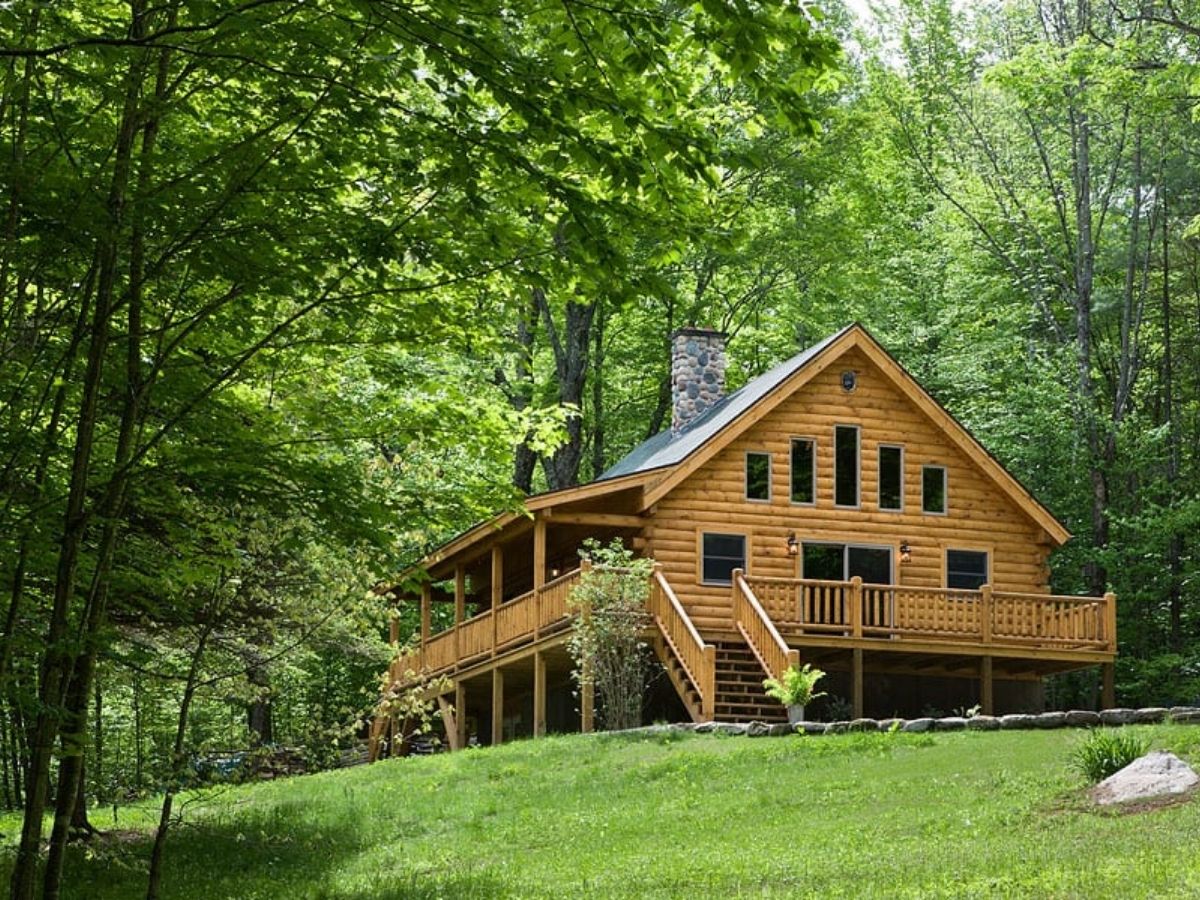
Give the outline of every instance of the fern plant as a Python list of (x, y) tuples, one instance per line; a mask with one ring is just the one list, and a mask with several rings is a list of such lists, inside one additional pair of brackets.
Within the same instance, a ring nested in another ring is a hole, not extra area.
[(768, 678), (763, 683), (765, 693), (785, 706), (804, 706), (811, 700), (824, 695), (824, 693), (814, 693), (815, 684), (826, 674), (821, 670), (817, 669), (806, 663), (802, 668), (798, 669), (794, 666), (789, 666), (780, 679)]
[(1096, 729), (1076, 746), (1072, 754), (1071, 765), (1091, 783), (1097, 783), (1114, 774), (1145, 754), (1149, 747), (1150, 740), (1126, 729)]

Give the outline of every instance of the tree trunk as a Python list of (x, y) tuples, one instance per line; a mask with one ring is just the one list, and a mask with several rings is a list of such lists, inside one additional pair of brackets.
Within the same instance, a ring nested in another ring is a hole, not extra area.
[(555, 359), (558, 400), (560, 404), (573, 410), (566, 424), (567, 441), (549, 458), (542, 461), (550, 490), (557, 490), (578, 484), (579, 470), (583, 455), (583, 425), (581, 416), (582, 404), (588, 369), (588, 355), (592, 325), (598, 302), (582, 303), (568, 300), (564, 315), (564, 327), (561, 334), (555, 323), (551, 309), (543, 291), (535, 287), (534, 293)]
[(592, 381), (592, 418), (593, 422), (592, 441), (592, 477), (596, 478), (606, 470), (606, 438), (604, 408), (605, 387), (603, 380), (603, 371), (605, 359), (604, 339), (606, 318), (602, 310), (595, 320), (592, 361), (593, 368)]

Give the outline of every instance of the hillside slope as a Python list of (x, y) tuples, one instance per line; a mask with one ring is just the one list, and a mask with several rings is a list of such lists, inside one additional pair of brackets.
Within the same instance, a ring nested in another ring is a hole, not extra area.
[[(369, 900), (401, 898), (644, 896), (984, 897), (1200, 897), (1200, 861), (1194, 842), (1200, 831), (1200, 799), (1134, 815), (1095, 812), (1083, 802), (1081, 784), (1065, 765), (1080, 732), (1050, 731), (755, 739), (708, 736), (576, 736), (515, 743), (497, 749), (381, 763), (374, 766), (228, 790), (194, 805), (170, 844), (166, 898), (315, 898)], [(70, 862), (70, 897), (100, 900), (141, 896), (145, 841), (131, 834), (88, 859), (78, 853)], [(1200, 727), (1162, 726), (1142, 729), (1159, 745), (1200, 761)]]

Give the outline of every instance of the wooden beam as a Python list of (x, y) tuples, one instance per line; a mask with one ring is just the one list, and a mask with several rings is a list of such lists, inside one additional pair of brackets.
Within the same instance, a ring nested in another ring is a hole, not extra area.
[(852, 652), (852, 705), (854, 718), (862, 718), (864, 706), (863, 701), (863, 650), (855, 647)]
[(546, 664), (544, 654), (539, 651), (534, 653), (533, 725), (533, 737), (539, 737), (544, 736), (546, 729)]
[(543, 515), (557, 524), (570, 525), (584, 525), (639, 529), (648, 523), (642, 516), (599, 513), (556, 513), (552, 510), (547, 510)]
[(492, 746), (498, 746), (503, 741), (504, 691), (504, 677), (502, 669), (498, 666), (492, 671), (492, 713), (491, 742)]
[(533, 550), (533, 590), (537, 590), (544, 586), (546, 570), (546, 519), (539, 515), (535, 520), (533, 536), (534, 545)]
[(467, 718), (467, 694), (464, 682), (460, 678), (455, 685), (455, 727), (456, 741), (452, 743), (451, 750), (466, 748), (468, 739)]
[(983, 656), (980, 661), (980, 700), (981, 712), (985, 715), (994, 715), (993, 657)]
[(427, 582), (422, 585), (420, 619), (420, 638), (423, 646), (430, 639), (431, 625), (431, 610), (432, 588), (431, 584)]
[(1101, 702), (1101, 707), (1107, 709), (1116, 707), (1115, 686), (1115, 665), (1112, 663), (1104, 663), (1101, 667), (1102, 679)]
[(455, 569), (455, 625), (461, 625), (465, 618), (465, 580), (466, 574), (464, 565), (458, 565)]
[(497, 609), (503, 601), (503, 589), (504, 569), (503, 550), (499, 545), (492, 547), (491, 556), (491, 602), (493, 610)]

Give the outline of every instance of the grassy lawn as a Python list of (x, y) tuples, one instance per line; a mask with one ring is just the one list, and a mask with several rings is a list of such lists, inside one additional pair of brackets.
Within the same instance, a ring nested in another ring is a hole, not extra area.
[[(1066, 766), (1081, 731), (1038, 731), (745, 739), (696, 735), (559, 737), (439, 757), (392, 761), (358, 769), (230, 789), (191, 803), (185, 824), (172, 837), (164, 889), (170, 898), (351, 898), (651, 896), (978, 897), (1200, 897), (1200, 798), (1136, 815), (1094, 811), (1085, 804), (1080, 780)], [(145, 834), (128, 833), (69, 861), (70, 898), (130, 898), (144, 891)], [(1200, 764), (1200, 727), (1146, 726), (1153, 743)], [(121, 827), (150, 827), (145, 813), (122, 811)], [(0, 828), (10, 844), (16, 823), (6, 818)]]

